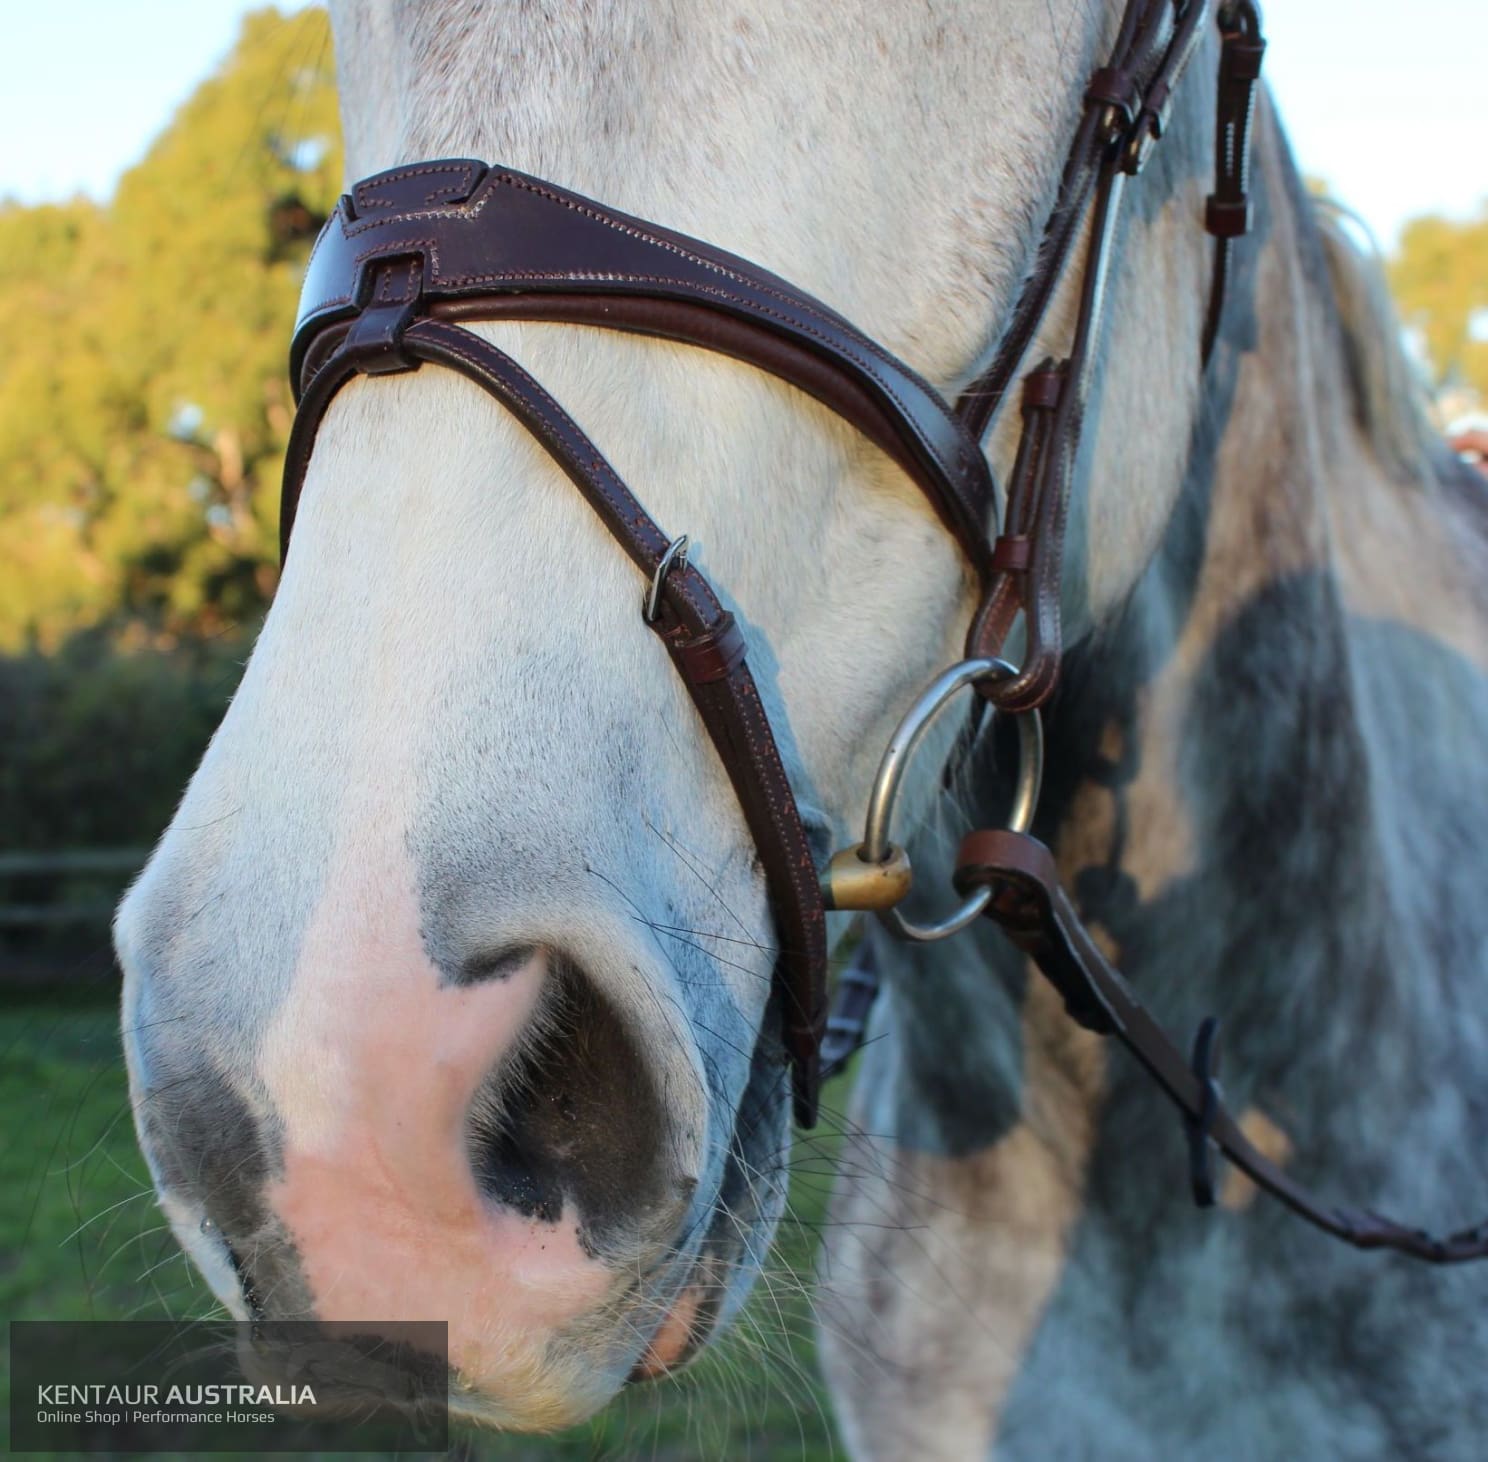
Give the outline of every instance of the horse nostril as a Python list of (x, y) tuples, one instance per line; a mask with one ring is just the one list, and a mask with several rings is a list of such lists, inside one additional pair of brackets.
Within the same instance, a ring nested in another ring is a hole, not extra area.
[(634, 1253), (638, 1238), (646, 1242), (663, 1214), (676, 1215), (679, 1194), (693, 1191), (669, 1161), (668, 1133), (674, 1128), (657, 1096), (654, 1077), (632, 1033), (611, 1002), (572, 963), (550, 955), (548, 1000), (527, 1047), (492, 1074), (473, 1109), (470, 1137), (471, 1162), (481, 1188), (500, 1203), (541, 1222), (557, 1223), (569, 1205), (569, 1220), (578, 1219), (580, 1241), (591, 1254)]
[(546, 1223), (556, 1223), (562, 1215), (563, 1195), (559, 1165), (533, 1142), (529, 1124), (523, 1123), (493, 1131), (477, 1142), (475, 1160), (477, 1177), (483, 1189), (525, 1216)]

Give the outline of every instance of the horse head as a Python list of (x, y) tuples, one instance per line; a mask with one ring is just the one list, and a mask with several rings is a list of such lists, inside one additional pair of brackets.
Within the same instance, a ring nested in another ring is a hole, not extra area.
[[(663, 647), (641, 624), (647, 581), (525, 429), (454, 372), (423, 369), (347, 383), (327, 409), (310, 456), (284, 578), (231, 708), (117, 924), (134, 1112), (163, 1206), (179, 1239), (233, 1314), (365, 1320), (446, 1319), (464, 1409), (508, 1426), (552, 1427), (588, 1414), (631, 1377), (665, 1372), (692, 1355), (744, 1300), (782, 1210), (790, 1108), (769, 890), (733, 788)], [(523, 169), (757, 261), (828, 303), (952, 396), (986, 364), (1032, 267), (1090, 77), (1121, 18), (1117, 4), (1008, 0), (982, 9), (901, 3), (865, 8), (612, 2), (540, 14), (530, 7), (338, 7), (334, 18), (349, 171), (355, 179), (428, 157), (465, 156)], [(735, 617), (815, 855), (854, 839), (879, 754), (903, 708), (934, 669), (957, 658), (977, 588), (969, 565), (900, 464), (802, 391), (722, 354), (578, 325), (506, 320), (475, 325), (578, 420), (668, 535), (681, 535)], [(1074, 636), (1128, 587), (1176, 496), (1195, 407), (1208, 242), (1192, 224), (1208, 184), (1208, 129), (1192, 127), (1156, 163), (1109, 327), (1124, 359), (1166, 356), (1178, 385), (1155, 393), (1142, 370), (1111, 374), (1087, 439), (1105, 468), (1073, 520), (1065, 613)], [(1061, 287), (1030, 348), (1068, 332), (1076, 292)], [(1017, 412), (1005, 410), (989, 441), (993, 466), (1009, 471)], [(1212, 81), (1195, 79), (1181, 106), (1212, 110)]]

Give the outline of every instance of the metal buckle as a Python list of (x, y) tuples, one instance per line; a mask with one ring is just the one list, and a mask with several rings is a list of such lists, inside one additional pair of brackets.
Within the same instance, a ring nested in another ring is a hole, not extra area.
[(657, 565), (643, 609), (646, 624), (654, 624), (660, 612), (660, 602), (664, 580), (673, 566), (686, 566), (689, 541), (688, 534), (682, 534), (669, 543)]
[(1160, 115), (1145, 108), (1139, 115), (1124, 145), (1121, 165), (1124, 172), (1130, 176), (1137, 176), (1142, 172), (1162, 134), (1162, 119)]
[[(1018, 674), (1016, 667), (998, 658), (979, 658), (960, 662), (940, 674), (906, 711), (884, 752), (870, 793), (862, 843), (835, 854), (822, 879), (823, 896), (829, 908), (871, 910), (891, 933), (904, 940), (930, 943), (961, 931), (983, 912), (992, 892), (984, 886), (970, 895), (946, 919), (924, 924), (905, 918), (895, 906), (908, 894), (912, 881), (907, 854), (890, 840), (893, 811), (912, 755), (940, 711), (958, 691), (985, 679), (1006, 679)], [(1017, 714), (1020, 757), (1014, 802), (1007, 826), (1020, 834), (1030, 828), (1041, 789), (1044, 748), (1041, 722), (1037, 710)], [(853, 870), (853, 861), (865, 866), (860, 875)]]

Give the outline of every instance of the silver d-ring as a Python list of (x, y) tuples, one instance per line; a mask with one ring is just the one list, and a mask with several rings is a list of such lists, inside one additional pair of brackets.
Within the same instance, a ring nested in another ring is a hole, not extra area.
[[(985, 679), (1005, 679), (1017, 673), (1016, 667), (1001, 659), (983, 658), (962, 661), (940, 674), (908, 709), (892, 736), (879, 765), (868, 805), (861, 856), (869, 862), (881, 862), (889, 856), (892, 818), (904, 775), (916, 748), (943, 707), (961, 689)], [(1041, 789), (1044, 749), (1041, 721), (1036, 710), (1016, 714), (1019, 737), (1019, 765), (1014, 800), (1007, 825), (1014, 832), (1025, 833), (1031, 826)], [(876, 911), (879, 921), (897, 937), (918, 942), (936, 941), (961, 931), (983, 912), (992, 890), (982, 886), (945, 919), (926, 925), (905, 918), (895, 907)]]

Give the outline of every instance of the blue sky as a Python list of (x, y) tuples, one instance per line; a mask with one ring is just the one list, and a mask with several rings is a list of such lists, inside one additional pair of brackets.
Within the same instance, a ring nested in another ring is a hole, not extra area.
[[(1267, 7), (1268, 71), (1304, 170), (1327, 179), (1337, 194), (1360, 212), (1387, 246), (1406, 217), (1426, 211), (1467, 212), (1488, 194), (1488, 0), (1271, 0)], [(0, 86), (0, 193), (31, 201), (64, 197), (78, 190), (105, 197), (122, 169), (134, 162), (194, 85), (231, 46), (244, 0), (73, 0), (23, 4), (13, 0), (3, 8), (7, 72)]]

